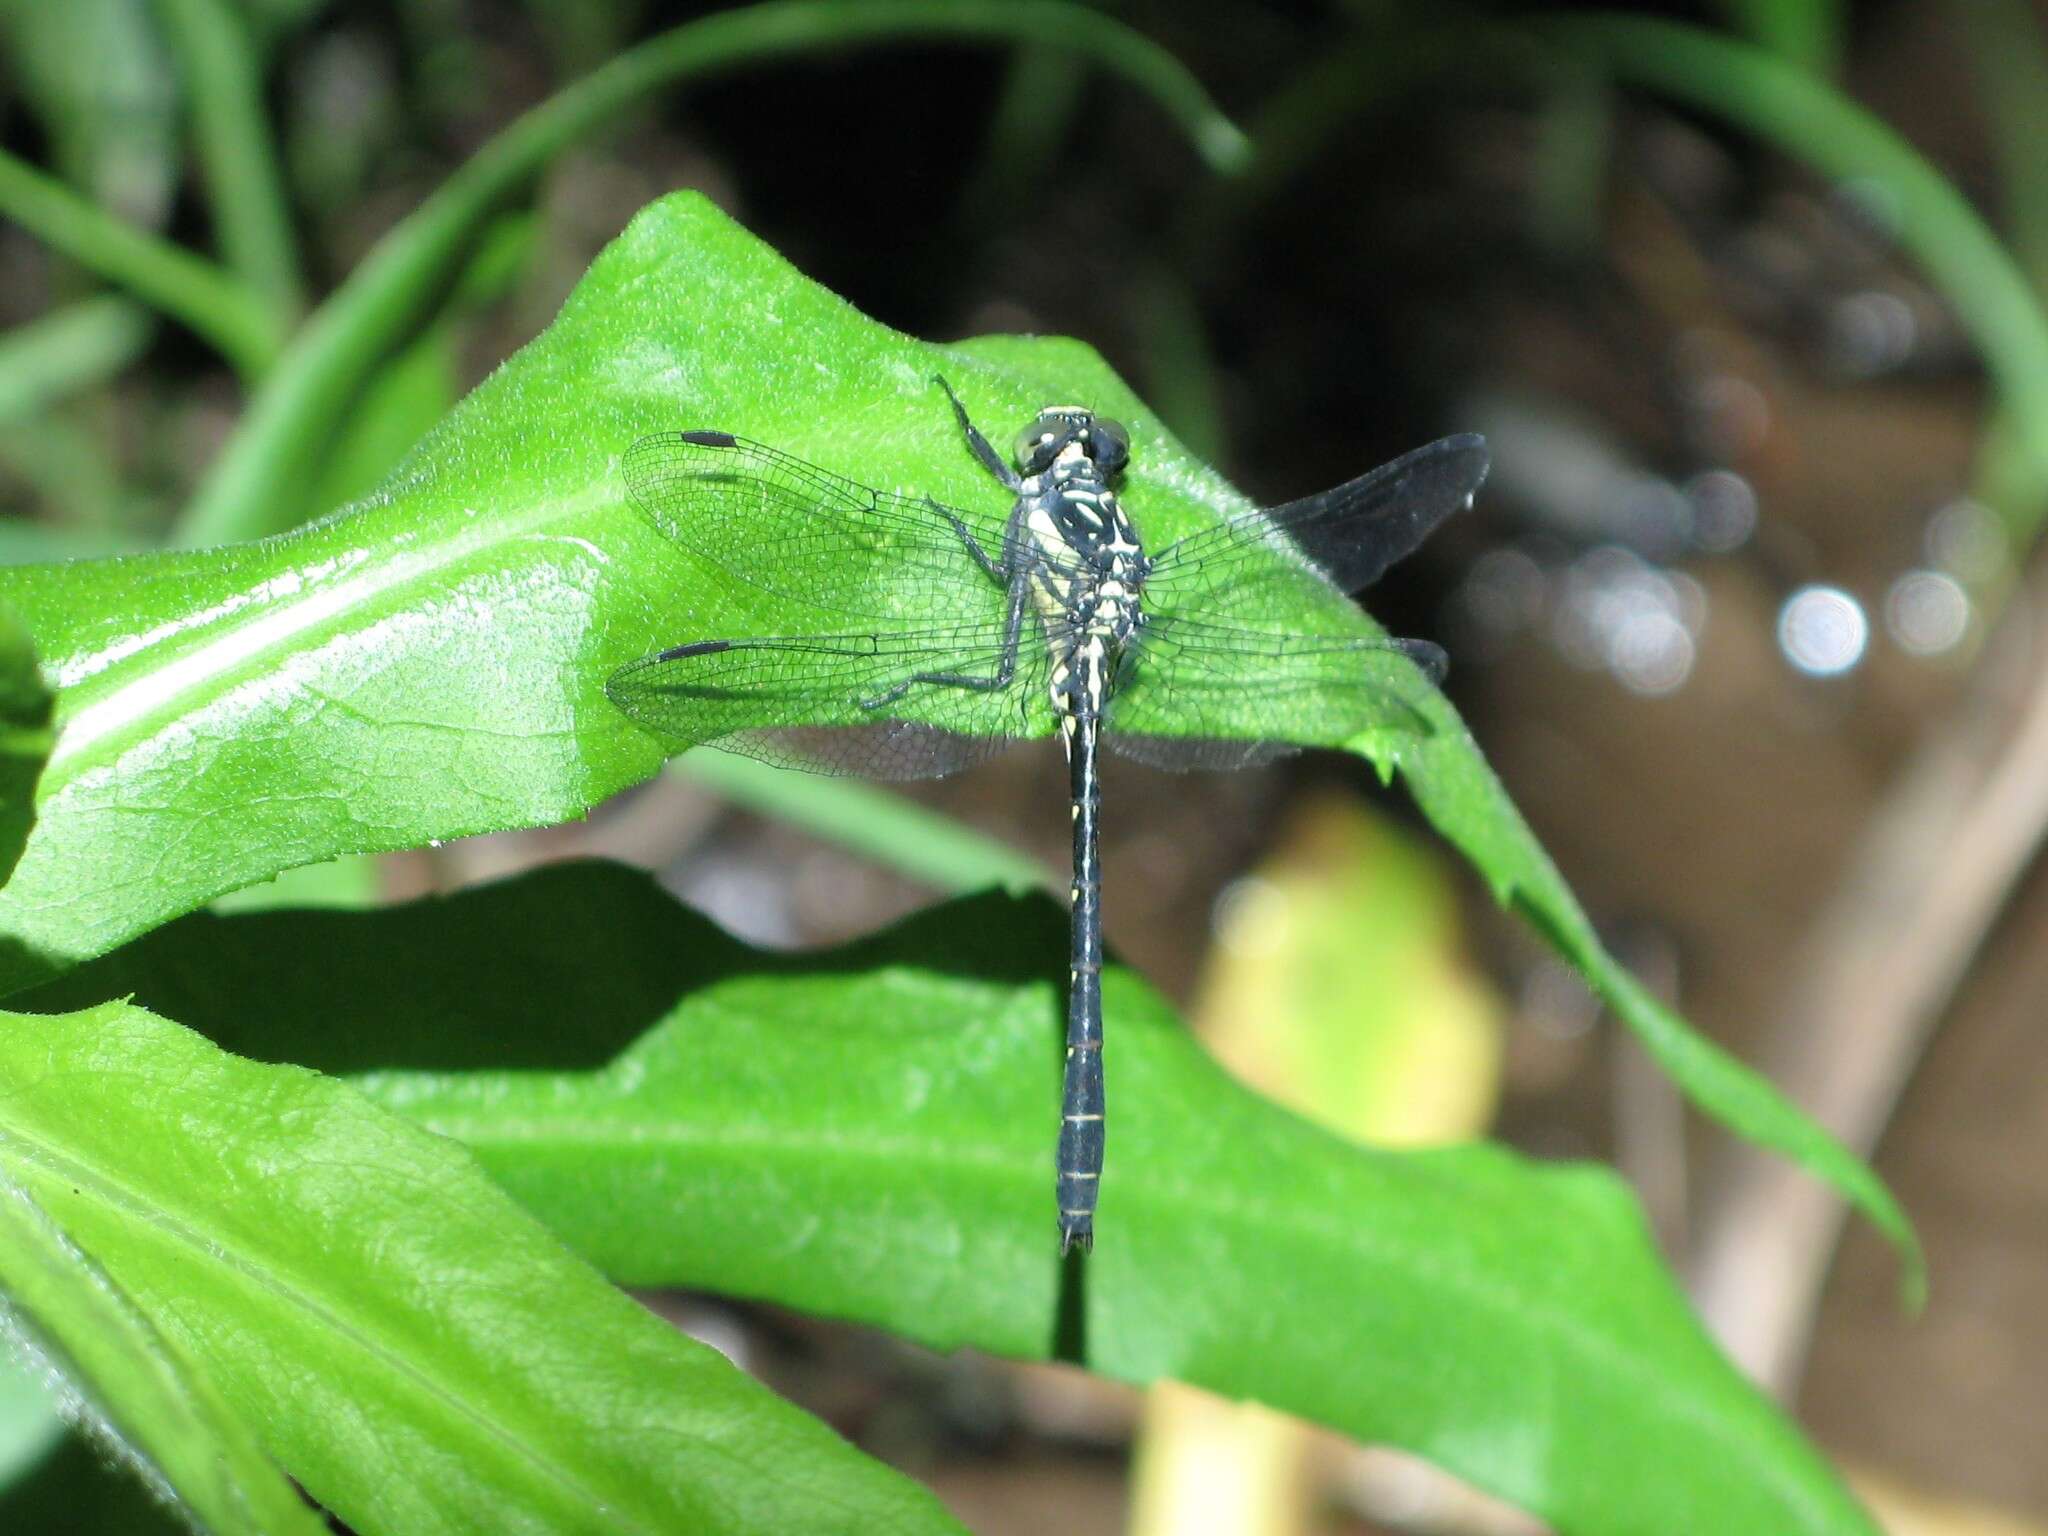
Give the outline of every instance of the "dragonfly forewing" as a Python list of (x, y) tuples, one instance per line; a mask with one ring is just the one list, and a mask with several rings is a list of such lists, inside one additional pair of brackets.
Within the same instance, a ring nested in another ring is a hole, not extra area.
[(720, 432), (666, 432), (640, 439), (625, 454), (622, 471), (633, 498), (656, 528), (734, 582), (831, 615), (934, 622), (960, 616), (962, 602), (974, 603), (993, 616), (1001, 611), (1001, 586), (970, 557), (968, 539), (995, 560), (1001, 557), (1004, 522), (987, 514), (873, 489), (767, 446)]

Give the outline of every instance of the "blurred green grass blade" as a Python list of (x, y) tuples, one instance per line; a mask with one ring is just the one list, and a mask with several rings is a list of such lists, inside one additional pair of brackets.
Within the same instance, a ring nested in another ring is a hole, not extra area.
[(222, 259), (266, 303), (280, 329), (289, 326), (304, 306), (304, 293), (288, 201), (265, 108), (263, 79), (246, 20), (228, 0), (154, 0), (155, 11), (179, 61)]
[[(226, 1403), (187, 1350), (160, 1327), (122, 1286), (54, 1220), (34, 1192), (51, 1180), (89, 1182), (93, 1175), (69, 1161), (67, 1148), (25, 1138), (20, 1114), (0, 1112), (0, 1290), (6, 1325), (35, 1356), (63, 1377), (76, 1414), (94, 1427), (96, 1438), (209, 1536), (317, 1536), (328, 1529), (263, 1453), (249, 1424)], [(13, 1018), (16, 1034), (29, 1021)]]
[(579, 70), (592, 68), (619, 52), (629, 41), (645, 11), (645, 0), (523, 0), (521, 7), (544, 41), (546, 56), (560, 68)]
[(460, 396), (457, 328), (445, 313), (375, 370), (321, 462), (316, 479), (290, 496), (295, 523), (333, 510), (372, 493)]
[(1174, 434), (1201, 458), (1215, 463), (1228, 457), (1228, 432), (1224, 385), (1199, 299), (1182, 272), (1162, 263), (1133, 275), (1128, 303), (1140, 338), (1148, 399)]
[(53, 743), (51, 724), (54, 702), (42, 678), (28, 634), (13, 617), (0, 610), (0, 884), (12, 874), (25, 847), (35, 817), (35, 792)]
[(273, 54), (291, 37), (309, 25), (330, 6), (331, 0), (237, 0), (238, 8), (244, 16), (259, 54), (266, 56)]
[(1982, 355), (1994, 381), (2018, 420), (2030, 424), (2023, 443), (2031, 483), (2002, 508), (2017, 533), (2030, 539), (2048, 512), (2048, 320), (2039, 297), (2010, 254), (1961, 192), (1896, 132), (1809, 72), (1764, 50), (1679, 23), (1622, 15), (1586, 15), (1545, 21), (1535, 27), (1536, 36), (1612, 71), (1618, 81), (1663, 92), (1767, 140), (1826, 177), (1866, 182), (1878, 192), (1896, 241), (1922, 266)]
[[(1315, 168), (1339, 129), (1362, 115), (1388, 111), (1410, 93), (1431, 86), (1449, 71), (1471, 67), (1475, 38), (1469, 25), (1430, 23), (1426, 13), (1403, 12), (1395, 46), (1389, 46), (1384, 22), (1330, 48), (1279, 85), (1262, 103), (1248, 130), (1251, 155), (1248, 174), (1210, 186), (1195, 215), (1197, 238), (1250, 221), (1295, 178)], [(1189, 245), (1190, 255), (1199, 259), (1201, 246)]]
[(5, 37), (8, 82), (41, 123), (58, 176), (116, 218), (154, 230), (163, 224), (176, 189), (180, 159), (177, 91), (147, 0), (0, 0), (0, 35)]
[(742, 806), (798, 827), (944, 892), (966, 891), (992, 885), (1019, 892), (1052, 884), (1045, 867), (1004, 844), (897, 794), (865, 783), (781, 769), (744, 756), (709, 748), (691, 752), (681, 761), (680, 770), (697, 783)]
[(1063, 1292), (1050, 1193), (1067, 954), (1066, 914), (1050, 899), (984, 895), (931, 910), (873, 941), (808, 956), (750, 951), (619, 865), (553, 865), (501, 884), (381, 912), (187, 918), (61, 984), (36, 1005), (129, 989), (241, 1048), (359, 1073), (366, 1094), (422, 1126), (466, 1142), (496, 1178), (582, 1253), (626, 1283), (713, 1289), (882, 1326), (933, 1347), (1068, 1358), (1132, 1383), (1174, 1378), (1279, 1406), (1368, 1441), (1406, 1446), (1571, 1532), (1719, 1531), (1869, 1534), (1871, 1528), (1823, 1462), (1711, 1346), (1657, 1260), (1640, 1215), (1617, 1177), (1594, 1166), (1543, 1166), (1486, 1146), (1405, 1153), (1362, 1150), (1242, 1090), (1213, 1065), (1156, 995), (1119, 967), (1105, 977), (1112, 1124), (1097, 1247)]
[(1087, 77), (1085, 60), (1065, 50), (1039, 43), (1024, 43), (1013, 54), (988, 119), (981, 152), (954, 214), (955, 227), (963, 231), (980, 231), (1014, 218), (1014, 211), (1039, 183), (1064, 138), (1072, 131)]
[(0, 335), (0, 425), (12, 424), (37, 415), (57, 403), (116, 375), (137, 357), (150, 340), (152, 326), (147, 312), (131, 301), (116, 295), (103, 295), (73, 303)]
[[(267, 1455), (352, 1528), (364, 1532), (764, 1532), (957, 1531), (936, 1502), (615, 1290), (512, 1204), (458, 1147), (401, 1122), (340, 1081), (230, 1057), (181, 1027), (124, 1003), (58, 1016), (0, 1015), (0, 1168), (123, 1298), (136, 1325), (195, 1363)], [(25, 1300), (37, 1317), (95, 1294), (69, 1275)], [(0, 1241), (5, 1280), (27, 1272), (22, 1242)], [(258, 1521), (214, 1529), (289, 1530), (267, 1513)]]
[(2038, 292), (2048, 291), (2048, 156), (2041, 151), (2048, 138), (2048, 26), (2029, 0), (1973, 0), (1950, 7), (1981, 88), (1976, 102), (1997, 161), (2000, 185), (1998, 198), (2011, 239)]
[(1849, 19), (1845, 0), (1720, 0), (1720, 7), (1732, 27), (1746, 34), (1751, 42), (1790, 64), (1824, 79), (1833, 79), (1840, 71)]
[(487, 221), (567, 148), (667, 86), (788, 56), (905, 41), (1039, 42), (1079, 53), (1151, 94), (1186, 129), (1212, 166), (1231, 169), (1242, 159), (1243, 140), (1181, 64), (1123, 24), (1062, 0), (959, 0), (941, 7), (914, 0), (771, 0), (697, 20), (642, 44), (530, 111), (491, 141), (385, 238), (315, 315), (254, 399), (240, 429), (207, 475), (178, 528), (177, 542), (194, 547), (259, 536), (289, 527), (290, 488), (314, 475), (332, 423), (344, 418), (375, 367), (423, 325)]
[(1597, 71), (1579, 66), (1557, 70), (1546, 83), (1538, 109), (1530, 169), (1530, 228), (1536, 242), (1555, 260), (1579, 263), (1594, 263), (1603, 236), (1604, 204), (1614, 140), (1614, 102), (1607, 80)]
[(0, 215), (14, 220), (34, 236), (183, 325), (213, 345), (248, 378), (261, 373), (278, 353), (283, 335), (258, 295), (220, 268), (108, 214), (50, 176), (0, 150)]
[[(22, 564), (98, 557), (132, 551), (136, 542), (120, 536), (107, 534), (95, 529), (76, 529), (22, 521), (12, 517), (0, 517), (0, 564)], [(0, 461), (17, 470), (13, 450), (17, 444), (0, 434)]]

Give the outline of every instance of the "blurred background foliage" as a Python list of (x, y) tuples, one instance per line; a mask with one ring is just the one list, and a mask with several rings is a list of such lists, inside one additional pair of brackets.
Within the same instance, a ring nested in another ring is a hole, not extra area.
[[(1310, 759), (1275, 773), (1175, 780), (1112, 774), (1106, 906), (1114, 945), (1220, 1031), (1219, 1051), (1354, 1133), (1401, 1140), (1492, 1132), (1535, 1152), (1609, 1156), (1627, 1172), (1714, 1328), (1849, 1466), (1897, 1530), (2018, 1530), (2048, 1518), (2048, 1469), (2033, 1447), (2048, 1413), (2048, 1081), (2037, 1023), (2048, 890), (2032, 863), (2048, 812), (2048, 690), (2032, 552), (2048, 503), (2048, 14), (2030, 0), (1592, 7), (1137, 1), (1102, 7), (1178, 61), (1248, 133), (1242, 143), (1189, 106), (1188, 80), (1031, 41), (900, 38), (847, 52), (751, 12), (676, 46), (701, 10), (636, 0), (0, 0), (0, 559), (36, 559), (247, 536), (292, 526), (369, 492), (461, 393), (536, 331), (631, 213), (676, 186), (704, 190), (812, 276), (889, 325), (929, 338), (1028, 330), (1088, 337), (1198, 450), (1267, 501), (1334, 483), (1445, 430), (1487, 432), (1497, 465), (1483, 502), (1373, 601), (1390, 627), (1449, 645), (1455, 696), (1511, 790), (1625, 960), (1866, 1149), (1920, 1221), (1936, 1282), (1925, 1318), (1901, 1325), (1886, 1257), (1811, 1186), (1698, 1130), (1574, 979), (1396, 827), (1361, 817), (1358, 769)], [(865, 1445), (928, 1478), (976, 1530), (1035, 1530), (1054, 1491), (1083, 1531), (1126, 1520), (1121, 1447), (1145, 1425), (1138, 1525), (1174, 1530), (1173, 1448), (1190, 1415), (1099, 1383), (947, 1360), (807, 1320), (688, 1300), (675, 1310)], [(571, 851), (635, 858), (742, 935), (792, 944), (868, 931), (950, 881), (942, 848), (915, 867), (843, 834), (869, 814), (724, 764), (716, 780), (671, 776), (585, 826), (487, 839), (291, 879), (293, 897), (349, 901), (455, 887)], [(1302, 1529), (1484, 1530), (1513, 1522), (1390, 1457), (1333, 1457), (1239, 1424), (1228, 1436), (1295, 1497)], [(1054, 867), (1066, 833), (1043, 752), (923, 793), (928, 804)], [(14, 1508), (83, 1510), (84, 1457), (45, 1461)], [(47, 1432), (29, 1409), (0, 1443), (0, 1467), (33, 1465)]]

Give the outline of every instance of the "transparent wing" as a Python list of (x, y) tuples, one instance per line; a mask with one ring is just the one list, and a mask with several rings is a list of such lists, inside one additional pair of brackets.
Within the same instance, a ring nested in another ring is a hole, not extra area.
[(1292, 541), (1330, 581), (1347, 593), (1361, 591), (1416, 548), (1449, 514), (1468, 506), (1489, 468), (1483, 438), (1467, 433), (1439, 440), (1333, 489), (1273, 508), (1250, 512), (1187, 536), (1162, 551), (1154, 560), (1151, 582), (1189, 590), (1238, 580), (1249, 563), (1238, 558), (1246, 546), (1270, 543), (1277, 532)]
[(1045, 682), (1047, 650), (1028, 626), (1018, 645), (1014, 672), (1007, 686), (978, 688), (958, 682), (912, 682), (921, 674), (993, 680), (1003, 667), (1004, 633), (1001, 623), (963, 623), (901, 632), (810, 635), (713, 641), (687, 645), (629, 664), (613, 674), (605, 688), (613, 703), (675, 751), (707, 742), (786, 767), (890, 779), (936, 777), (980, 761), (1014, 741), (1048, 733), (1054, 727)]
[(1233, 769), (1269, 762), (1306, 746), (1338, 746), (1372, 729), (1424, 734), (1431, 728), (1427, 703), (1447, 664), (1443, 651), (1429, 642), (1384, 638), (1301, 635), (1251, 630), (1189, 617), (1157, 616), (1149, 620), (1110, 704), (1105, 738), (1118, 753), (1156, 767), (1178, 770)]
[[(1355, 620), (1334, 610), (1330, 584), (1356, 591), (1415, 548), (1450, 513), (1467, 505), (1487, 470), (1483, 440), (1468, 435), (1443, 439), (1331, 491), (1200, 530), (1168, 547), (1153, 560), (1142, 594), (1148, 622), (1131, 656), (1109, 715), (1111, 747), (1138, 760), (1173, 769), (1248, 767), (1307, 745), (1338, 745), (1368, 730), (1427, 731), (1427, 699), (1447, 667), (1443, 651), (1427, 642), (1363, 635)], [(1287, 627), (1317, 613), (1331, 616), (1336, 633), (1298, 633)]]
[(637, 441), (624, 455), (623, 474), (633, 498), (654, 525), (669, 538), (743, 583), (786, 599), (847, 614), (933, 619), (959, 614), (962, 597), (984, 605), (1000, 593), (1000, 582), (973, 554), (976, 547), (995, 565), (1004, 560), (1004, 518), (874, 490), (767, 446), (719, 431), (660, 433)]

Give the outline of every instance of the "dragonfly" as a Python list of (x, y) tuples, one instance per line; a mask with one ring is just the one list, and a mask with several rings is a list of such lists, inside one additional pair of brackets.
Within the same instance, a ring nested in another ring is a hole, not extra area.
[(967, 767), (1019, 741), (1057, 733), (1069, 764), (1072, 832), (1071, 941), (1065, 1054), (1054, 1184), (1060, 1254), (1091, 1248), (1105, 1153), (1099, 752), (1103, 743), (1137, 761), (1168, 769), (1241, 768), (1354, 735), (1365, 725), (1426, 729), (1418, 699), (1443, 678), (1447, 658), (1433, 643), (1369, 633), (1348, 604), (1318, 633), (1285, 628), (1272, 617), (1367, 587), (1475, 496), (1488, 468), (1480, 436), (1449, 436), (1319, 495), (1217, 521), (1149, 551), (1116, 490), (1131, 459), (1131, 435), (1120, 422), (1082, 406), (1048, 404), (1016, 435), (1011, 462), (999, 455), (945, 379), (939, 378), (967, 452), (1010, 498), (1006, 512), (875, 489), (726, 430), (672, 430), (636, 440), (622, 458), (632, 500), (661, 534), (712, 568), (736, 604), (809, 620), (789, 632), (692, 638), (622, 667), (607, 680), (607, 695), (628, 717), (675, 748), (706, 743), (791, 768), (892, 779), (935, 777)]

